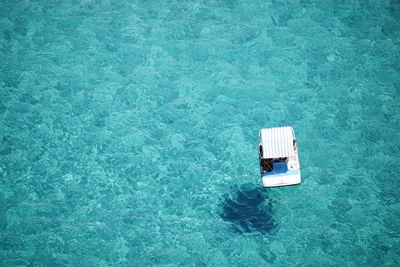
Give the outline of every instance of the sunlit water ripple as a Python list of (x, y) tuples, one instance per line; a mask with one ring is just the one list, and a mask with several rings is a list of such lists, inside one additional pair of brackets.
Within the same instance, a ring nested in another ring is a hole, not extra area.
[[(400, 3), (395, 1), (168, 1), (160, 3), (118, 0), (15, 1), (5, 0), (0, 3), (0, 246), (0, 258), (3, 266), (150, 266), (154, 265), (213, 266), (400, 266), (400, 165), (398, 161), (400, 154)], [(299, 186), (269, 189), (262, 189), (257, 159), (258, 129), (281, 125), (293, 125), (297, 137), (304, 182)]]

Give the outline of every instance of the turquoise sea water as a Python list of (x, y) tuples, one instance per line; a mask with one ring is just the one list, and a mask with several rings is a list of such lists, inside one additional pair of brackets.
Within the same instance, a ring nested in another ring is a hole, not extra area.
[[(400, 266), (400, 261), (400, 32), (400, 1), (187, 1), (67, 0), (63, 1), (3, 0), (0, 4), (0, 257), (3, 266), (294, 266)], [(300, 186), (262, 189), (259, 173), (257, 149), (259, 128), (293, 124), (297, 137), (304, 182)]]

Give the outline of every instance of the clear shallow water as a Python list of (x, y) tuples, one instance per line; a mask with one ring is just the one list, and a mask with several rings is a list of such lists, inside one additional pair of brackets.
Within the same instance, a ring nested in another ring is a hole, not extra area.
[[(90, 1), (1, 1), (0, 6), (0, 143), (0, 257), (4, 266), (29, 265), (47, 266), (64, 265), (104, 266), (117, 264), (134, 266), (155, 265), (224, 266), (228, 265), (395, 266), (400, 264), (400, 168), (399, 159), (400, 99), (400, 7), (397, 1), (323, 1), (316, 3), (305, 1), (229, 1), (152, 3), (128, 1)], [(260, 187), (257, 157), (258, 128), (293, 124), (297, 135), (304, 180), (301, 186), (265, 190)]]

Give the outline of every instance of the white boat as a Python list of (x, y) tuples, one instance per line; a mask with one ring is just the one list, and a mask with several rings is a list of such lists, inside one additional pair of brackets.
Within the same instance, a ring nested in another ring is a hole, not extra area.
[(264, 187), (272, 187), (294, 185), (301, 183), (301, 175), (296, 140), (292, 126), (286, 126), (284, 127), (264, 128), (260, 130), (259, 135), (260, 140), (259, 147), (260, 170), (261, 172), (262, 183)]

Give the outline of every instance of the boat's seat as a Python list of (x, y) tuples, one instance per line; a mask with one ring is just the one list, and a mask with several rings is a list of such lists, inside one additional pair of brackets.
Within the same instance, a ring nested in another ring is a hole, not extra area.
[(274, 162), (273, 165), (273, 171), (276, 173), (284, 173), (288, 171), (287, 164), (287, 162)]

